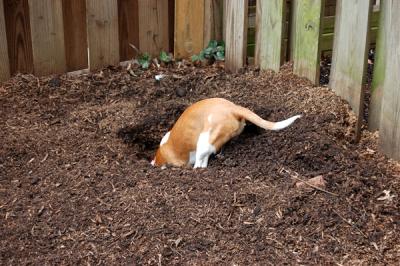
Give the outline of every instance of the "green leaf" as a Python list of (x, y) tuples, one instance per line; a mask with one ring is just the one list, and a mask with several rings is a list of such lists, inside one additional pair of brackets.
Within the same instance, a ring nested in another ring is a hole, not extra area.
[(148, 69), (150, 65), (150, 62), (148, 61), (146, 61), (141, 64), (141, 65), (143, 69)]
[(225, 47), (223, 46), (219, 46), (217, 47), (216, 48), (216, 52), (221, 52), (222, 50), (222, 53), (225, 49)]
[(206, 59), (212, 59), (216, 60), (223, 61), (225, 57), (225, 45), (224, 41), (221, 41), (211, 40), (206, 48), (203, 49), (198, 55), (194, 55), (191, 57), (193, 62), (199, 61), (203, 61)]
[(199, 55), (199, 60), (202, 61), (205, 59), (205, 54), (204, 50), (200, 52)]
[(215, 59), (221, 61), (225, 60), (224, 59), (224, 51), (218, 51), (215, 55)]
[(210, 40), (209, 44), (208, 44), (207, 48), (216, 48), (218, 46), (218, 42), (215, 40)]
[(151, 58), (149, 54), (148, 53), (144, 53), (143, 55), (142, 53), (138, 59), (138, 62), (141, 66), (143, 69), (147, 69), (150, 65), (150, 62)]
[(171, 61), (172, 60), (170, 56), (164, 51), (162, 51), (161, 50), (160, 55), (159, 57), (162, 62), (167, 63)]
[(191, 58), (192, 62), (195, 62), (200, 61), (199, 56), (200, 55), (192, 55)]
[(203, 53), (205, 56), (209, 56), (212, 55), (214, 48), (210, 47), (207, 48), (203, 50), (205, 52)]

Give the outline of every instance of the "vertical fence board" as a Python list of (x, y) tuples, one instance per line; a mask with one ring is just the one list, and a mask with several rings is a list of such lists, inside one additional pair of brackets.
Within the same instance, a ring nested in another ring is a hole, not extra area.
[(268, 1), (258, 1), (257, 6), (256, 33), (257, 37), (255, 61), (256, 65), (259, 65), (261, 69), (271, 69), (278, 72), (283, 61), (283, 35), (285, 15), (285, 0), (270, 0)]
[(22, 0), (18, 1), (12, 0), (5, 0), (4, 3), (5, 19), (7, 32), (7, 38), (10, 69), (11, 74), (14, 74), (18, 72), (25, 73), (33, 73), (33, 60), (31, 38), (31, 34), (29, 18), (29, 9), (28, 0)]
[(204, 38), (204, 0), (198, 0), (194, 1), (190, 0), (176, 0), (175, 5), (175, 40), (174, 51), (175, 57), (180, 58), (184, 58), (200, 52), (203, 48)]
[(134, 50), (130, 45), (131, 44), (140, 49), (139, 46), (139, 33), (138, 0), (118, 0), (118, 12), (119, 28), (120, 60), (125, 61), (133, 58), (136, 54)]
[(0, 81), (8, 79), (10, 75), (10, 68), (8, 55), (8, 51), (7, 38), (5, 38), (6, 34), (6, 30), (5, 19), (4, 14), (3, 1), (0, 0), (0, 37), (1, 35), (0, 42)]
[(62, 4), (61, 0), (29, 0), (30, 17), (34, 70), (35, 75), (45, 75), (55, 73), (62, 73), (66, 71), (65, 45), (64, 42), (63, 16), (62, 11)]
[(71, 71), (85, 69), (88, 67), (87, 34), (86, 17), (86, 7), (85, 0), (63, 0), (63, 15), (64, 23), (65, 47), (67, 71)]
[(205, 0), (204, 3), (205, 7), (204, 8), (204, 42), (203, 46), (206, 47), (210, 40), (223, 40), (223, 29), (222, 31), (223, 23), (223, 8), (224, 0)]
[(380, 128), (380, 145), (385, 154), (397, 160), (400, 160), (400, 74), (400, 33), (399, 29), (400, 21), (400, 1), (396, 0), (385, 0), (385, 18), (387, 15), (388, 25), (385, 29), (389, 33), (388, 35), (386, 53), (385, 71), (386, 71), (384, 79), (383, 88), (382, 110)]
[(225, 16), (226, 22), (225, 27), (226, 49), (225, 56), (226, 64), (225, 66), (228, 71), (236, 72), (245, 65), (246, 61), (247, 47), (247, 31), (248, 17), (247, 19), (248, 11), (248, 2), (245, 0), (236, 0), (234, 1), (226, 1), (225, 8)]
[(389, 26), (388, 21), (389, 16), (384, 15), (389, 11), (388, 8), (387, 1), (383, 1), (380, 7), (381, 9), (379, 23), (379, 27), (377, 39), (375, 58), (374, 66), (373, 77), (371, 88), (371, 98), (368, 115), (369, 115), (369, 119), (368, 124), (369, 130), (374, 131), (379, 129), (380, 120), (381, 114), (381, 109), (383, 90), (383, 84), (385, 76), (385, 61), (386, 59), (385, 52), (387, 48), (387, 39), (389, 35), (386, 32)]
[(118, 11), (117, 0), (86, 0), (87, 24), (89, 55), (89, 69), (92, 70), (101, 68), (108, 65), (115, 65), (119, 63), (120, 56), (119, 55), (119, 44), (118, 21)]
[(170, 51), (169, 42), (169, 20), (168, 15), (169, 5), (168, 0), (138, 0), (139, 20), (139, 47), (142, 52), (146, 52), (154, 56), (158, 56), (161, 50)]
[(324, 0), (313, 0), (307, 1), (295, 0), (294, 3), (295, 15), (294, 20), (294, 36), (293, 49), (294, 73), (300, 76), (305, 77), (315, 84), (319, 84), (320, 64), (320, 40), (322, 28), (321, 23), (323, 15)]
[(347, 1), (349, 0), (338, 0), (337, 7), (335, 29), (334, 47), (332, 59), (332, 67), (329, 86), (340, 96), (350, 103), (350, 105), (358, 118), (357, 122), (355, 139), (359, 141), (361, 126), (363, 119), (363, 96), (364, 98), (363, 88), (365, 77), (365, 73), (367, 62), (368, 42), (369, 20), (371, 12), (371, 1), (359, 0)]

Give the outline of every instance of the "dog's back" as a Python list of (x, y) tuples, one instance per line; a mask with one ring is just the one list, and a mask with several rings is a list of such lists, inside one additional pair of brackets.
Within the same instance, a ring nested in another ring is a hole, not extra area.
[(277, 123), (266, 121), (247, 109), (222, 98), (210, 98), (198, 102), (187, 108), (177, 121), (171, 130), (163, 138), (152, 164), (158, 166), (166, 164), (172, 164), (177, 166), (181, 166), (190, 163), (194, 164), (195, 168), (200, 167), (207, 167), (209, 155), (216, 152), (228, 141), (241, 133), (247, 120), (263, 128), (273, 130), (278, 130), (288, 126), (301, 116), (296, 116)]

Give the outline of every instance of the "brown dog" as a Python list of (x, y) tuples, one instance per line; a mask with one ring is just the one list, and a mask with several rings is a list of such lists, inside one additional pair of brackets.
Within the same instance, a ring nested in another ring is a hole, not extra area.
[(206, 168), (208, 164), (208, 160), (209, 156), (217, 151), (227, 142), (232, 138), (240, 134), (244, 128), (246, 120), (262, 128), (269, 130), (279, 130), (287, 127), (292, 124), (295, 120), (301, 117), (299, 114), (286, 120), (278, 122), (271, 122), (263, 119), (248, 109), (237, 105), (227, 100), (220, 98), (210, 98), (198, 102), (192, 105), (184, 111), (173, 127), (162, 139), (152, 164), (156, 166), (162, 166), (169, 164), (176, 166), (181, 166), (189, 164), (194, 165), (194, 168)]

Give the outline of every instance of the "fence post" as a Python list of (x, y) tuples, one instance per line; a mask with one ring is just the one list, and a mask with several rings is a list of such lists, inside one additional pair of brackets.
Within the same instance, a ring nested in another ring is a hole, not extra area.
[(10, 75), (10, 68), (8, 54), (8, 48), (6, 34), (6, 30), (5, 19), (4, 14), (3, 1), (0, 1), (0, 36), (2, 36), (0, 39), (0, 81), (8, 79)]
[(278, 72), (283, 61), (283, 38), (285, 11), (286, 0), (270, 0), (266, 1), (258, 1), (256, 7), (257, 7), (256, 30), (256, 44), (255, 63), (260, 66), (261, 69), (271, 69)]
[(294, 73), (300, 76), (308, 78), (313, 84), (317, 85), (319, 84), (320, 64), (320, 46), (323, 13), (325, 1), (323, 0), (309, 0), (311, 1), (294, 0), (293, 11), (295, 14), (293, 23), (294, 27), (294, 32), (292, 35), (294, 39), (292, 43), (294, 66)]
[(225, 17), (226, 21), (225, 28), (225, 39), (226, 37), (225, 45), (226, 49), (225, 56), (226, 64), (225, 66), (228, 71), (236, 72), (245, 65), (246, 61), (247, 47), (247, 23), (248, 5), (248, 1), (244, 0), (236, 0), (232, 1), (225, 1)]
[(119, 44), (118, 19), (117, 0), (86, 0), (87, 29), (88, 35), (89, 59), (89, 70), (95, 70), (108, 65), (115, 65), (119, 63)]
[(168, 15), (169, 5), (168, 0), (138, 0), (139, 29), (139, 47), (142, 52), (146, 52), (153, 56), (158, 56), (161, 50), (170, 51), (169, 42), (169, 24)]
[(383, 84), (385, 76), (385, 61), (386, 59), (385, 52), (387, 48), (387, 42), (388, 34), (386, 34), (387, 29), (389, 29), (388, 20), (389, 16), (387, 16), (388, 8), (387, 1), (382, 1), (380, 4), (380, 11), (379, 26), (376, 46), (374, 66), (373, 77), (371, 88), (371, 97), (369, 109), (369, 117), (368, 126), (369, 130), (374, 131), (379, 129), (380, 120), (381, 114), (381, 109), (383, 90)]
[(179, 58), (183, 58), (191, 56), (195, 53), (199, 53), (203, 48), (204, 38), (204, 0), (175, 0), (175, 38), (174, 51), (175, 57)]
[(397, 160), (400, 160), (400, 74), (400, 33), (399, 29), (400, 21), (400, 1), (396, 0), (385, 0), (384, 16), (388, 21), (383, 30), (384, 30), (388, 33), (387, 39), (385, 69), (385, 73), (383, 85), (383, 92), (380, 128), (380, 145), (385, 154)]
[(66, 65), (63, 22), (62, 5), (61, 0), (29, 0), (30, 21), (32, 42), (34, 73), (37, 75), (44, 75), (56, 73), (62, 73), (66, 71)]
[(88, 55), (86, 15), (86, 7), (85, 0), (62, 0), (63, 8), (64, 34), (67, 38), (65, 40), (65, 49), (66, 57), (67, 71), (72, 71), (84, 69), (88, 68)]
[(329, 87), (333, 89), (338, 95), (348, 101), (358, 119), (356, 129), (355, 140), (358, 141), (361, 134), (361, 126), (363, 119), (363, 108), (364, 94), (363, 89), (365, 77), (365, 72), (367, 64), (367, 55), (369, 43), (369, 20), (372, 7), (371, 0), (355, 0), (351, 1), (345, 0), (337, 0), (337, 6), (332, 64)]

